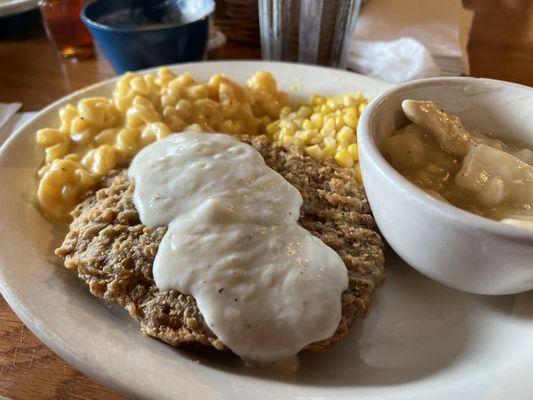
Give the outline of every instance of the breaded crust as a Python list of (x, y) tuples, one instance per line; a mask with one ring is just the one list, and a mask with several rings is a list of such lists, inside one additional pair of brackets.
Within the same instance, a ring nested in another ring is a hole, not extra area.
[[(102, 180), (100, 189), (90, 194), (73, 212), (73, 221), (61, 247), (56, 250), (57, 255), (64, 258), (65, 267), (76, 271), (81, 279), (87, 283), (92, 294), (126, 308), (132, 317), (140, 322), (140, 331), (175, 346), (185, 343), (197, 343), (223, 349), (224, 345), (207, 326), (192, 296), (182, 294), (174, 290), (162, 292), (156, 287), (152, 275), (152, 265), (160, 242), (167, 228), (163, 226), (153, 228), (142, 225), (133, 202), (134, 184), (125, 170), (113, 172)], [(373, 298), (374, 291), (385, 280), (383, 242), (378, 232), (362, 186), (356, 183), (351, 170), (342, 168), (331, 162), (319, 162), (305, 155), (299, 148), (279, 146), (260, 136), (248, 140), (263, 156), (267, 164), (298, 189), (305, 199), (300, 214), (299, 223), (338, 253), (348, 269), (349, 287), (342, 295), (342, 318), (336, 333), (330, 338), (306, 346), (312, 350), (327, 349), (346, 335), (354, 322), (366, 316)]]

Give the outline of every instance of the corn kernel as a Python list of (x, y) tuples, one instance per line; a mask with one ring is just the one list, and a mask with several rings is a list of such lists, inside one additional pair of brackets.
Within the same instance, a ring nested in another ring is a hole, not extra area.
[(318, 129), (322, 128), (324, 121), (323, 117), (322, 115), (318, 113), (315, 113), (311, 115), (310, 119), (314, 126)]
[(363, 182), (360, 168), (360, 164), (358, 162), (354, 167), (354, 173), (356, 180), (360, 183), (362, 183)]
[(351, 128), (355, 128), (357, 125), (358, 119), (355, 113), (355, 109), (350, 107), (351, 108), (346, 109), (346, 110), (343, 116), (343, 122), (348, 126)]
[(308, 119), (306, 119), (302, 124), (302, 128), (305, 130), (310, 130), (315, 128), (313, 122)]
[(352, 157), (353, 157), (354, 161), (358, 161), (359, 160), (358, 149), (358, 145), (357, 143), (353, 143), (348, 146), (348, 150)]
[(317, 106), (321, 106), (323, 103), (324, 105), (325, 100), (322, 96), (318, 95), (313, 95), (310, 102), (312, 106), (316, 107)]
[(286, 136), (293, 136), (295, 132), (295, 130), (293, 126), (286, 126), (282, 128), (281, 129), (281, 134), (285, 135)]
[(309, 146), (305, 148), (306, 152), (312, 157), (318, 160), (321, 160), (325, 158), (325, 156), (323, 151), (319, 146), (315, 144), (316, 145)]
[(336, 140), (333, 138), (327, 137), (323, 139), (324, 147), (323, 149), (325, 154), (330, 157), (333, 157), (335, 154), (337, 146)]
[(318, 144), (322, 143), (323, 139), (321, 136), (317, 135), (318, 136), (311, 136), (307, 143), (313, 144)]
[(349, 146), (349, 144), (354, 143), (355, 141), (355, 136), (352, 129), (346, 126), (343, 126), (337, 133), (337, 139), (338, 143), (340, 143), (341, 147), (345, 148)]
[(290, 145), (294, 144), (294, 137), (292, 136), (282, 136), (281, 142), (284, 144)]
[(325, 113), (327, 113), (333, 111), (327, 104), (322, 104), (324, 105), (320, 106), (320, 112)]
[(302, 140), (297, 137), (293, 137), (294, 145), (301, 147), (303, 147), (307, 144), (302, 141)]
[(290, 108), (286, 106), (287, 107), (283, 107), (280, 112), (280, 119), (286, 118), (291, 112)]
[(313, 135), (308, 131), (303, 130), (301, 131), (297, 131), (294, 136), (294, 137), (299, 138), (302, 142), (306, 143), (313, 137), (317, 135)]
[(356, 105), (356, 101), (352, 95), (348, 94), (344, 94), (342, 97), (342, 99), (344, 106), (349, 107), (354, 106)]
[(267, 133), (271, 135), (272, 135), (277, 132), (280, 128), (280, 124), (279, 120), (277, 121), (275, 121), (267, 125), (266, 130)]
[(321, 133), (328, 134), (336, 129), (335, 122), (334, 118), (332, 118), (328, 116), (329, 117), (326, 117), (324, 124), (321, 130)]
[(336, 101), (332, 98), (328, 98), (328, 99), (326, 103), (328, 107), (332, 110), (334, 110), (338, 109)]
[(357, 103), (366, 102), (366, 100), (363, 95), (362, 92), (355, 92), (357, 93), (353, 94), (353, 97)]
[(335, 122), (335, 127), (338, 128), (342, 128), (344, 125), (343, 116), (341, 115), (336, 115), (334, 120)]
[(297, 126), (302, 126), (302, 125), (305, 120), (305, 118), (303, 118), (297, 117), (299, 118), (295, 118), (291, 120), (292, 123)]
[(282, 128), (286, 128), (294, 130), (297, 126), (297, 124), (295, 122), (288, 120), (281, 122), (280, 125)]
[(298, 116), (303, 117), (309, 117), (312, 113), (313, 109), (309, 106), (302, 106), (298, 109), (297, 114)]
[(354, 165), (354, 161), (352, 157), (347, 149), (340, 149), (335, 155), (335, 159), (339, 165), (345, 168), (348, 168), (353, 166)]

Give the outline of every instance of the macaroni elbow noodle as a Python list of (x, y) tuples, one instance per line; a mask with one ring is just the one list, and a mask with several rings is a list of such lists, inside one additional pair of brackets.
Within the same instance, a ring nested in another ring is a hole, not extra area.
[(98, 130), (109, 127), (114, 126), (118, 118), (118, 112), (110, 99), (104, 98), (88, 98), (80, 101), (78, 105), (78, 111), (79, 117), (96, 130)]
[(125, 157), (129, 159), (133, 157), (140, 149), (140, 132), (138, 129), (130, 128), (125, 128), (120, 130), (116, 137), (116, 144), (117, 148)]
[(82, 159), (80, 164), (95, 177), (103, 176), (112, 170), (119, 162), (119, 153), (115, 147), (105, 144), (88, 151)]
[(44, 148), (44, 164), (37, 173), (38, 184), (37, 199), (43, 212), (56, 220), (68, 220), (72, 209), (80, 202), (86, 192), (94, 188), (100, 178), (116, 168), (124, 166), (145, 146), (174, 132), (189, 130), (208, 132), (221, 132), (236, 135), (254, 135), (266, 133), (279, 143), (302, 145), (311, 156), (320, 159), (332, 157), (341, 165), (358, 169), (355, 130), (358, 118), (367, 101), (360, 95), (348, 95), (332, 98), (313, 97), (310, 103), (292, 112), (288, 105), (288, 95), (278, 89), (275, 79), (268, 72), (259, 71), (241, 86), (222, 74), (213, 75), (207, 83), (197, 82), (189, 72), (177, 75), (167, 68), (161, 68), (154, 74), (125, 73), (116, 83), (111, 98), (95, 97), (82, 99), (76, 105), (68, 104), (59, 111), (60, 127), (40, 129), (36, 134), (36, 141)]
[(50, 163), (48, 167), (42, 175), (38, 185), (37, 195), (40, 206), (46, 214), (57, 220), (64, 220), (68, 217), (68, 213), (77, 203), (80, 197), (84, 192), (92, 187), (94, 183), (94, 179), (82, 166), (75, 162), (70, 160), (60, 160), (56, 159)]
[(143, 129), (141, 133), (140, 138), (141, 146), (144, 147), (149, 144), (157, 140), (164, 138), (170, 134), (170, 130), (166, 124), (159, 122), (151, 123), (146, 125)]

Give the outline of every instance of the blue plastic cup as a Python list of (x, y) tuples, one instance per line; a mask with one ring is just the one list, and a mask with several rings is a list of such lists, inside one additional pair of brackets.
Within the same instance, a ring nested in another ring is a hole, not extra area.
[(206, 10), (198, 9), (197, 4), (201, 3), (208, 5), (214, 3), (210, 1), (200, 2), (193, 0), (198, 19), (192, 20), (189, 14), (186, 19), (180, 10), (185, 1), (154, 0), (150, 1), (142, 0), (97, 0), (86, 5), (81, 13), (81, 18), (90, 31), (95, 41), (102, 50), (114, 69), (119, 74), (128, 71), (132, 71), (160, 65), (200, 60), (203, 58), (208, 38), (208, 13), (212, 11), (208, 6)]

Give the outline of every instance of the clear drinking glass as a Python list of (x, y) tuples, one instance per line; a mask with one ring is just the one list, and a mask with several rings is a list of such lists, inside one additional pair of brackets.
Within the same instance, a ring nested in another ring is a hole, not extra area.
[(318, 64), (341, 68), (346, 68), (347, 49), (349, 45), (361, 4), (361, 0), (259, 0), (260, 31), (262, 55), (264, 59), (290, 61), (311, 64)]
[(80, 13), (86, 0), (40, 0), (39, 4), (45, 27), (48, 37), (55, 45), (60, 53), (61, 57), (75, 60), (80, 59), (90, 58), (94, 56), (94, 49), (91, 35), (80, 19)]

